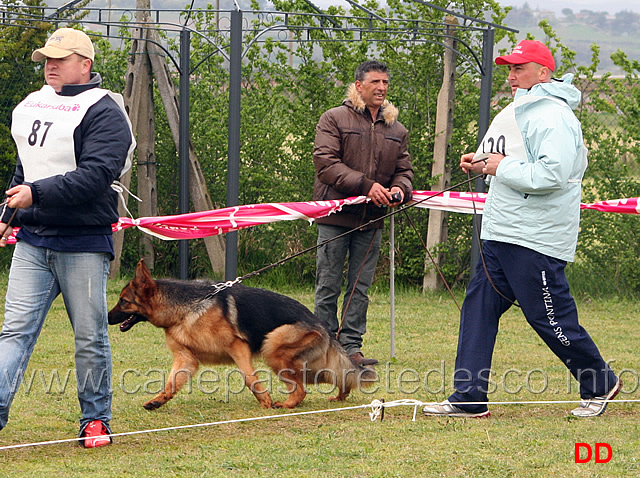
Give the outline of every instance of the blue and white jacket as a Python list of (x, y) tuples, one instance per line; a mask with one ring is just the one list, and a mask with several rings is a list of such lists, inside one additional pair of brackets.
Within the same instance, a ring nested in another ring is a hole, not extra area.
[(489, 153), (498, 153), (506, 155), (498, 167), (495, 175), (488, 178), (490, 186), (483, 214), (481, 239), (516, 244), (564, 261), (573, 261), (576, 249), (580, 217), (581, 183), (587, 164), (587, 150), (584, 144), (581, 125), (573, 112), (580, 102), (581, 92), (571, 84), (574, 75), (568, 74), (559, 81), (536, 84), (530, 90), (518, 89), (513, 102), (498, 114), (491, 124), (476, 153), (476, 157)]
[[(26, 229), (32, 238), (111, 236), (111, 225), (118, 220), (118, 196), (111, 186), (129, 166), (135, 143), (130, 123), (124, 110), (121, 96), (99, 88), (101, 81), (100, 74), (93, 73), (90, 82), (82, 85), (65, 85), (59, 95), (46, 85), (23, 100), (13, 112), (12, 133), (18, 148), (18, 159), (11, 187), (20, 184), (28, 184), (32, 189), (33, 203), (31, 207), (19, 210), (11, 225), (23, 227), (18, 239)], [(2, 221), (6, 222), (13, 210), (3, 210)], [(79, 246), (86, 251), (93, 251), (91, 244)]]

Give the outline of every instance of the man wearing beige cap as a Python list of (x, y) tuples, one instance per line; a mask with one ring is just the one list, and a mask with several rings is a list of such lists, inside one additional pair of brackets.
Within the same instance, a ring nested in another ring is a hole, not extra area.
[(111, 355), (107, 329), (106, 285), (110, 261), (114, 255), (111, 225), (118, 220), (117, 192), (110, 186), (128, 169), (135, 142), (121, 96), (100, 88), (101, 76), (91, 71), (94, 58), (93, 44), (84, 32), (62, 27), (53, 33), (44, 47), (33, 51), (32, 61), (45, 60), (44, 71), (46, 85), (23, 100), (13, 111), (11, 131), (18, 150), (15, 172), (1, 212), (0, 247), (4, 247), (14, 227), (18, 227), (6, 295), (4, 323), (0, 335), (0, 429), (6, 425), (12, 400), (19, 386), (36, 341), (53, 300), (62, 294), (74, 335), (77, 388), (82, 416), (80, 422), (80, 442), (86, 447), (98, 447), (111, 443), (109, 423), (111, 416)]
[(482, 220), (482, 250), (476, 273), (470, 282), (462, 309), (454, 381), (455, 392), (446, 401), (425, 405), (424, 415), (478, 418), (490, 416), (487, 403), (491, 382), (491, 363), (500, 317), (513, 305), (518, 304), (532, 328), (567, 368), (580, 385), (581, 402), (570, 413), (577, 417), (594, 417), (602, 414), (608, 403), (621, 389), (621, 382), (603, 359), (593, 340), (579, 323), (575, 301), (570, 293), (565, 271), (566, 262), (573, 260), (577, 243), (580, 215), (581, 181), (587, 165), (587, 155), (580, 123), (572, 111), (579, 105), (581, 94), (571, 83), (573, 75), (566, 75), (560, 80), (551, 79), (556, 64), (549, 49), (539, 41), (523, 40), (507, 55), (498, 57), (495, 62), (509, 67), (508, 79), (515, 100), (495, 117), (476, 152), (462, 155), (460, 166), (464, 170), (488, 175), (489, 189)]

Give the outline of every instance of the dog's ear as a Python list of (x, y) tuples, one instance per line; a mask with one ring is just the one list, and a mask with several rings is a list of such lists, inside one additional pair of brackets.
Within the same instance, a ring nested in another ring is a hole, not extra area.
[(152, 277), (144, 261), (144, 259), (140, 259), (137, 265), (133, 281), (138, 287), (142, 287), (149, 286), (155, 284), (155, 282)]

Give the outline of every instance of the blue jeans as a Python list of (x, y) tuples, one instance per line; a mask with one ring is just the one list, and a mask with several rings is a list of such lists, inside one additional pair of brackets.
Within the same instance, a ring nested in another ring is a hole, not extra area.
[[(379, 255), (382, 229), (369, 229), (364, 231), (358, 230), (325, 244), (317, 250), (317, 264), (314, 313), (327, 324), (329, 331), (333, 334), (338, 332), (337, 304), (342, 285), (344, 264), (348, 253), (347, 283), (342, 306), (342, 325), (338, 338), (348, 355), (359, 352), (362, 345), (362, 337), (366, 332), (366, 316), (369, 302), (368, 290), (372, 283)], [(350, 230), (346, 227), (318, 224), (318, 244)]]
[(47, 314), (55, 298), (62, 294), (75, 338), (75, 354), (77, 389), (82, 415), (81, 426), (96, 418), (108, 424), (111, 418), (112, 389), (111, 384), (111, 353), (107, 328), (106, 286), (109, 269), (109, 255), (104, 253), (59, 252), (44, 248), (32, 246), (20, 240), (15, 247), (10, 272), (5, 304), (5, 318), (0, 337), (0, 429), (6, 425), (11, 404), (23, 377), (29, 360)]

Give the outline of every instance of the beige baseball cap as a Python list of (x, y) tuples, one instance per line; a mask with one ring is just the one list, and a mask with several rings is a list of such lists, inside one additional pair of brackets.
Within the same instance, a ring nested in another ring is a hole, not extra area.
[(60, 28), (51, 35), (43, 48), (38, 49), (34, 51), (31, 57), (33, 61), (40, 61), (46, 58), (63, 58), (75, 53), (84, 57), (94, 60), (95, 53), (91, 39), (82, 31), (70, 28)]

